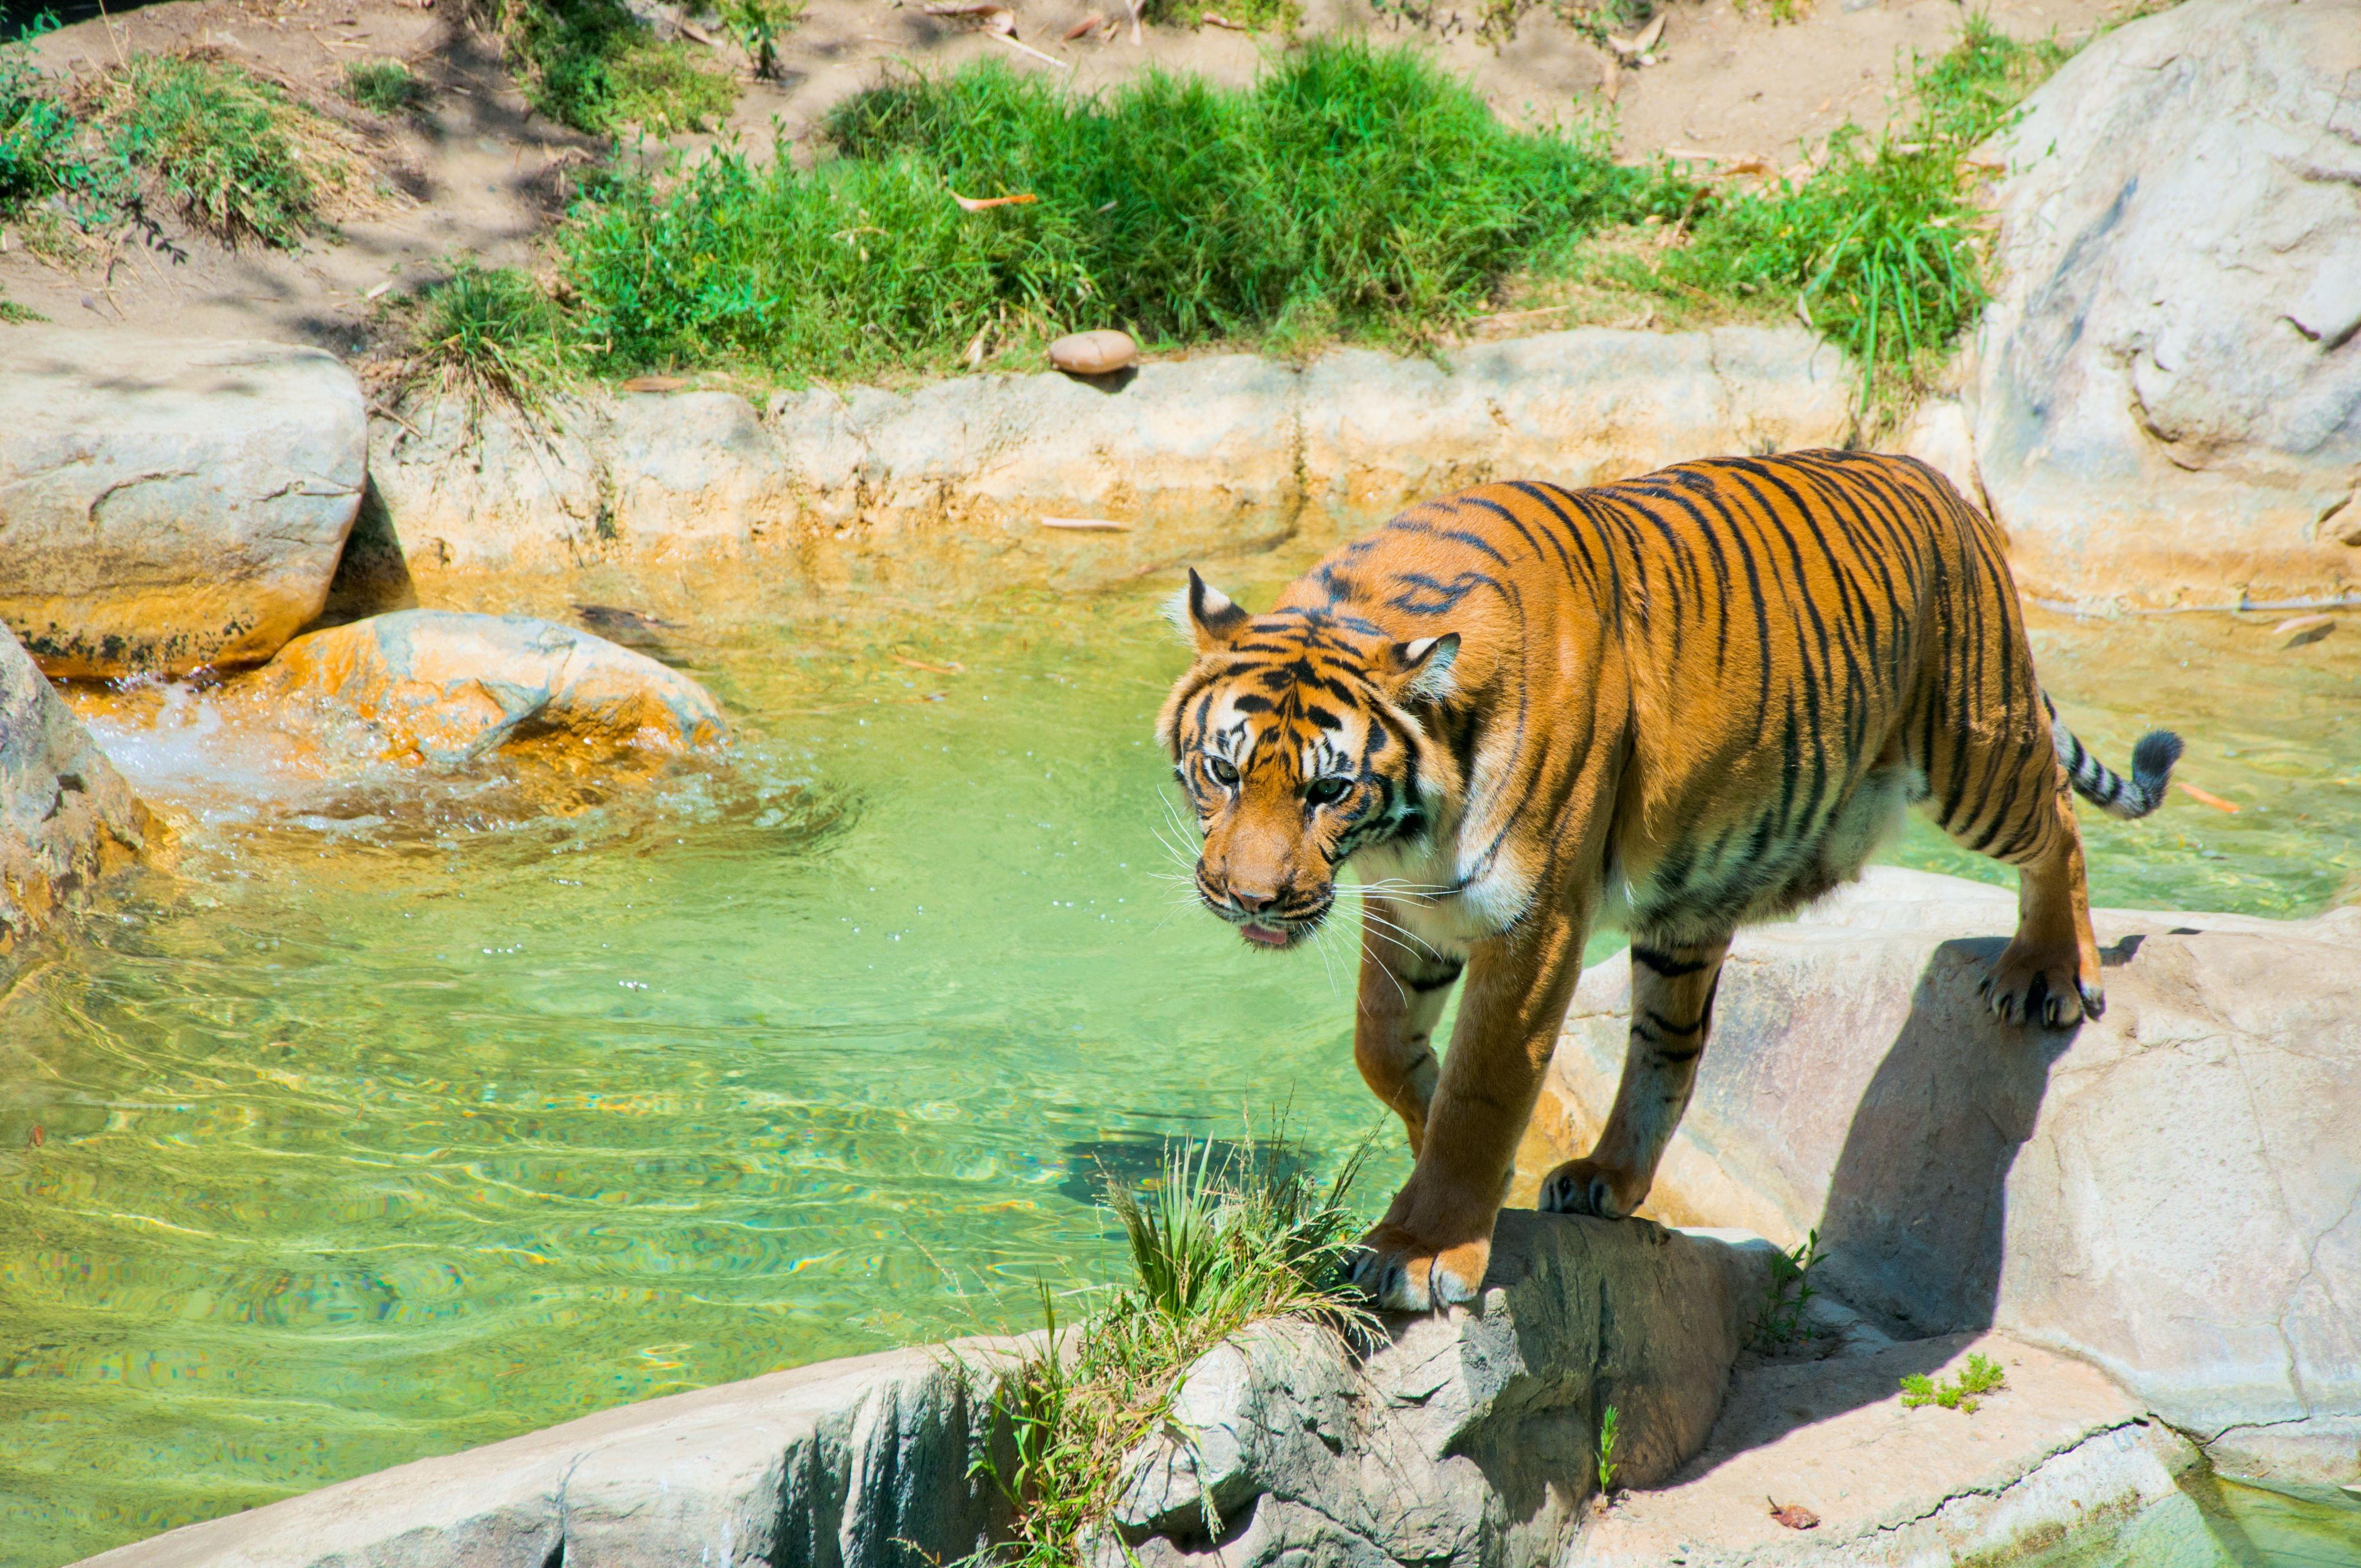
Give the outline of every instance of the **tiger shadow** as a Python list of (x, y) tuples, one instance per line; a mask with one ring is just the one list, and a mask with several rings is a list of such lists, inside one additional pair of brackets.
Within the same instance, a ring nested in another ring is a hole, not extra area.
[[(1912, 993), (1911, 1006), (1852, 1110), (1817, 1221), (1818, 1255), (1811, 1284), (1895, 1342), (1867, 1354), (1851, 1349), (1817, 1360), (1809, 1343), (1798, 1353), (1774, 1353), (1741, 1377), (1706, 1450), (1683, 1472), (1686, 1479), (1803, 1428), (1894, 1396), (1899, 1377), (1936, 1372), (1955, 1359), (1966, 1340), (1994, 1326), (2000, 1297), (2007, 1232), (2007, 1183), (2020, 1151), (2032, 1135), (2053, 1071), (2079, 1037), (2081, 1026), (2031, 1028), (2004, 1025), (1986, 1011), (1977, 986), (2006, 943), (1992, 937), (1945, 940), (1931, 952)], [(2103, 968), (2130, 963), (2143, 938), (2135, 934), (2101, 951)]]

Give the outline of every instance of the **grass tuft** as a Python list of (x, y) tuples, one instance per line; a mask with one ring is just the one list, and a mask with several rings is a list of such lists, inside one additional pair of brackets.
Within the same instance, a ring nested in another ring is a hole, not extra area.
[(341, 179), (345, 171), (299, 146), (300, 121), (307, 115), (276, 86), (233, 65), (196, 56), (134, 54), (104, 87), (111, 148), (125, 165), (148, 168), (192, 221), (227, 241), (252, 238), (280, 248), (296, 248), (315, 219), (324, 180)]
[(351, 62), (345, 69), (343, 89), (346, 98), (377, 114), (393, 115), (409, 112), (422, 106), (426, 99), (425, 84), (400, 60), (380, 60)]
[(1971, 1414), (1979, 1408), (1979, 1397), (2004, 1387), (2004, 1370), (1999, 1364), (1979, 1353), (1971, 1354), (1962, 1372), (1950, 1383), (1938, 1382), (1923, 1374), (1905, 1376), (1899, 1381), (1902, 1391), (1900, 1402), (1905, 1409), (1922, 1408), (1930, 1404), (1948, 1409), (1954, 1409)]
[(738, 95), (733, 79), (698, 65), (687, 43), (658, 39), (621, 0), (472, 0), (473, 15), (503, 40), (509, 60), (534, 109), (566, 125), (596, 134), (615, 134), (633, 126), (653, 135), (705, 130), (727, 116)]
[(1753, 1334), (1757, 1343), (1777, 1347), (1810, 1337), (1811, 1331), (1803, 1321), (1810, 1299), (1817, 1293), (1810, 1274), (1821, 1260), (1816, 1227), (1802, 1244), (1785, 1252), (1774, 1254), (1763, 1310)]
[(476, 414), (489, 400), (527, 411), (540, 407), (553, 390), (571, 380), (577, 357), (561, 311), (529, 275), (512, 269), (486, 269), (472, 261), (462, 261), (449, 278), (425, 291), (417, 301), (410, 330), (410, 349), (400, 378), (410, 389), (459, 393)]
[[(1507, 273), (1558, 256), (1592, 227), (1678, 203), (1680, 192), (1658, 175), (1616, 167), (1598, 140), (1508, 130), (1472, 91), (1411, 52), (1323, 41), (1289, 55), (1245, 92), (1152, 72), (1093, 99), (988, 61), (943, 77), (910, 77), (858, 95), (831, 112), (825, 129), (843, 155), (810, 171), (724, 154), (664, 178), (625, 174), (606, 187), (561, 237), (586, 318), (621, 367), (736, 360), (790, 376), (899, 367), (948, 370), (984, 344), (1113, 323), (1151, 343), (1260, 337), (1281, 348), (1334, 335), (1418, 338), (1482, 310)], [(952, 196), (1030, 195), (1031, 203), (964, 212)]]
[(747, 54), (756, 78), (770, 79), (776, 76), (778, 68), (777, 47), (778, 39), (799, 24), (807, 7), (807, 0), (722, 0), (718, 9), (720, 21)]
[(1342, 1264), (1360, 1224), (1344, 1203), (1363, 1159), (1357, 1153), (1323, 1191), (1285, 1148), (1246, 1148), (1217, 1163), (1210, 1144), (1168, 1150), (1162, 1179), (1144, 1196), (1116, 1190), (1108, 1200), (1123, 1223), (1137, 1279), (1076, 1333), (1060, 1340), (1046, 1285), (1042, 1292), (1050, 1343), (995, 1396), (1016, 1440), (1016, 1468), (1005, 1474), (983, 1466), (1016, 1506), (1014, 1538), (1005, 1561), (1045, 1568), (1082, 1561), (1085, 1541), (1104, 1523), (1121, 1480), (1121, 1459), (1158, 1425), (1180, 1373), (1223, 1339), (1254, 1322), (1281, 1318), (1307, 1319), (1344, 1333), (1368, 1321), (1343, 1281)]

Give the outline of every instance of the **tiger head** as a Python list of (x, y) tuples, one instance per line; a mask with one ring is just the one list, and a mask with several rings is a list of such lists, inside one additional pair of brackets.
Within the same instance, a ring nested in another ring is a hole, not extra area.
[(1159, 714), (1158, 733), (1197, 813), (1203, 841), (1193, 876), (1198, 897), (1251, 943), (1278, 950), (1312, 935), (1334, 903), (1336, 872), (1356, 850), (1423, 840), (1459, 790), (1457, 764), (1432, 730), (1460, 643), (1455, 632), (1403, 641), (1341, 608), (1284, 607), (1254, 618), (1192, 572), (1170, 607), (1171, 619), (1198, 655)]

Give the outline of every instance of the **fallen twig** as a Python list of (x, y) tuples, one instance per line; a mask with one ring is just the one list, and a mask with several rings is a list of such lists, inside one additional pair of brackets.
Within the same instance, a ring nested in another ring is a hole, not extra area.
[(1040, 520), (1042, 526), (1055, 530), (1080, 532), (1129, 532), (1130, 525), (1102, 519), (1068, 518), (1046, 516)]
[(956, 203), (967, 212), (977, 212), (1002, 206), (1033, 204), (1039, 200), (1036, 194), (1028, 192), (984, 198), (967, 198), (952, 191), (950, 194)]

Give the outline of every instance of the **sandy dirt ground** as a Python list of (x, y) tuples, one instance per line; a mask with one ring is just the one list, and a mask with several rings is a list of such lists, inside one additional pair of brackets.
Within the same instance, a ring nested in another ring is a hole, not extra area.
[[(60, 261), (28, 252), (23, 235), (0, 235), (0, 293), (57, 323), (183, 336), (266, 336), (357, 353), (369, 344), (380, 301), (440, 275), (456, 257), (528, 266), (598, 144), (531, 112), (490, 43), (426, 0), (169, 0), (74, 21), (37, 46), (45, 70), (87, 79), (133, 51), (201, 48), (258, 70), (335, 116), (370, 161), (376, 191), (298, 254), (226, 246), (166, 213), (155, 227)], [(1957, 36), (1964, 12), (1951, 0), (1823, 0), (1792, 22), (1773, 22), (1766, 0), (1672, 0), (1652, 64), (1614, 71), (1591, 41), (1539, 5), (1497, 47), (1476, 37), (1474, 8), (1436, 7), (1423, 26), (1372, 10), (1367, 0), (1307, 0), (1302, 36), (1362, 33), (1429, 49), (1513, 122), (1611, 125), (1619, 157), (1638, 160), (1664, 153), (1735, 167), (1793, 168), (1848, 118), (1872, 127), (1885, 120), (1911, 55), (1938, 52)], [(784, 46), (776, 81), (751, 81), (721, 136), (763, 157), (778, 145), (801, 162), (818, 153), (817, 126), (829, 106), (897, 69), (941, 70), (987, 57), (1097, 92), (1148, 69), (1196, 71), (1221, 82), (1245, 83), (1283, 46), (1277, 36), (1148, 27), (1135, 45), (1119, 0), (1012, 0), (1024, 49), (895, 0), (817, 0)], [(432, 91), (423, 112), (387, 119), (352, 107), (335, 90), (349, 61), (406, 60)], [(2081, 40), (2121, 10), (2123, 0), (1990, 0), (1991, 18), (2013, 35)], [(1116, 17), (1112, 38), (1063, 36), (1095, 9)], [(716, 67), (746, 74), (744, 57), (723, 42), (709, 49)], [(678, 13), (651, 5), (647, 12), (668, 31)], [(719, 137), (679, 137), (691, 151)]]

